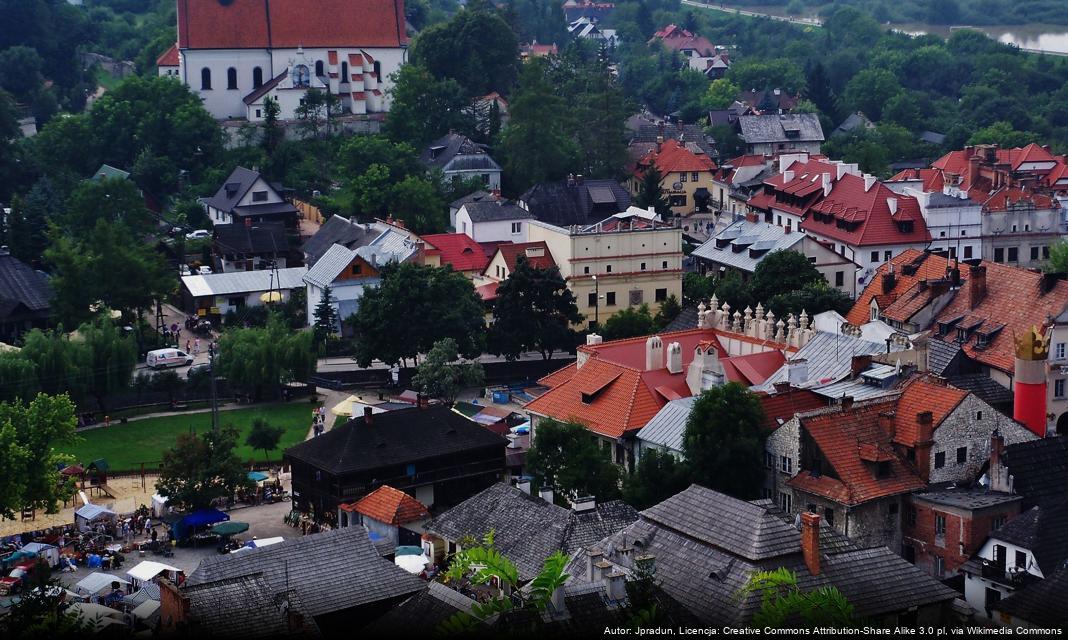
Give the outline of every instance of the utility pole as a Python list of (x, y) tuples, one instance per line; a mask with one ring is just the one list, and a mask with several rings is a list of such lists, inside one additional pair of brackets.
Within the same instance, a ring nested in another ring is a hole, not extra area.
[(211, 395), (211, 403), (212, 425), (213, 433), (218, 434), (219, 429), (218, 410), (215, 373), (214, 373), (216, 350), (216, 344), (213, 342), (209, 344), (209, 372)]

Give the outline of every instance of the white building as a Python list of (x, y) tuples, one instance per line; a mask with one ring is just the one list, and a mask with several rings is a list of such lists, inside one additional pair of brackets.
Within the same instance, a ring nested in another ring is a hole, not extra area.
[(231, 311), (236, 312), (244, 308), (264, 305), (265, 295), (271, 292), (280, 293), (282, 303), (288, 300), (292, 290), (304, 285), (303, 279), (307, 271), (307, 267), (293, 267), (284, 269), (241, 271), (204, 275), (192, 275), (182, 277), (183, 306), (187, 312), (216, 321)]
[(885, 183), (888, 188), (898, 193), (916, 198), (932, 239), (930, 250), (938, 252), (945, 252), (949, 257), (965, 260), (982, 258), (983, 215), (981, 203), (971, 199), (966, 192), (951, 186), (945, 186), (941, 192), (925, 192), (920, 184), (914, 185), (908, 182), (899, 181)]
[[(364, 114), (388, 111), (390, 77), (406, 60), (408, 38), (406, 34), (403, 4), (400, 0), (361, 0), (358, 7), (348, 0), (319, 0), (310, 3), (299, 0), (181, 0), (177, 2), (178, 59), (177, 77), (203, 99), (205, 107), (216, 119), (263, 120), (265, 97), (277, 98), (282, 120), (293, 120), (306, 92), (314, 87), (338, 96), (345, 114)], [(163, 54), (159, 75), (173, 75), (173, 58)]]
[(527, 241), (529, 224), (534, 219), (531, 213), (513, 203), (503, 199), (499, 195), (478, 201), (467, 202), (460, 207), (456, 214), (455, 231), (467, 235), (477, 242), (494, 242), (507, 241), (519, 243)]
[(223, 184), (213, 196), (199, 199), (213, 225), (279, 222), (290, 228), (297, 227), (297, 209), (280, 193), (285, 190), (280, 185), (267, 182), (259, 172), (238, 166), (231, 173)]

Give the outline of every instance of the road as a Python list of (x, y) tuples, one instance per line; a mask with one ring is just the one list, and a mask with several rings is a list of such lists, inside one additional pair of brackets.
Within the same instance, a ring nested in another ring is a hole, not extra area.
[(750, 17), (765, 18), (805, 26), (822, 26), (822, 22), (817, 18), (806, 18), (783, 16), (775, 15), (736, 8), (723, 5), (704, 2), (699, 2), (692, 0), (681, 0), (681, 4), (694, 7), (698, 7), (708, 9)]
[[(180, 336), (180, 349), (185, 351), (185, 343), (195, 341), (196, 336), (184, 329), (184, 324), (188, 314), (169, 304), (163, 304), (164, 317), (168, 326), (175, 324), (182, 328)], [(219, 336), (216, 331), (209, 337), (200, 336), (200, 353), (195, 355), (193, 364), (207, 363), (209, 359), (208, 353), (208, 345)], [(134, 372), (135, 377), (143, 373), (155, 373), (142, 360), (137, 365)], [(186, 377), (191, 364), (172, 369), (182, 377)], [(154, 322), (156, 316), (152, 315), (150, 320)]]

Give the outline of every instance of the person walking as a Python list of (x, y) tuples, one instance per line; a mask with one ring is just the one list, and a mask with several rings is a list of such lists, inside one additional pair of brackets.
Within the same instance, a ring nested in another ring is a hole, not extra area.
[(190, 340), (187, 339), (186, 343), (186, 347), (185, 350), (187, 354), (191, 352), (191, 348), (192, 344)]
[(196, 337), (194, 342), (193, 351), (194, 356), (199, 355), (200, 351), (200, 341), (199, 337)]

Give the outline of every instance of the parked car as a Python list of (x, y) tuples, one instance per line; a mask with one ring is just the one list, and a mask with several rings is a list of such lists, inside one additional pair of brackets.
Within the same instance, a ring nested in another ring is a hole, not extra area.
[(187, 276), (192, 275), (191, 271), (188, 265), (183, 264), (179, 266), (179, 270), (180, 276)]
[(199, 275), (209, 275), (213, 273), (212, 267), (204, 265), (198, 268), (197, 273)]
[(186, 234), (186, 239), (203, 239), (211, 237), (211, 233), (207, 230), (202, 229), (198, 229)]
[(6, 595), (15, 593), (19, 591), (22, 585), (23, 580), (33, 568), (36, 563), (35, 559), (17, 565), (7, 576), (0, 578), (0, 595)]
[(149, 351), (145, 361), (147, 366), (154, 369), (161, 369), (169, 367), (177, 367), (192, 364), (194, 360), (193, 356), (177, 349), (169, 348)]
[(211, 367), (210, 363), (197, 363), (190, 367), (187, 373), (187, 378), (192, 379), (200, 375), (207, 375), (211, 371)]

